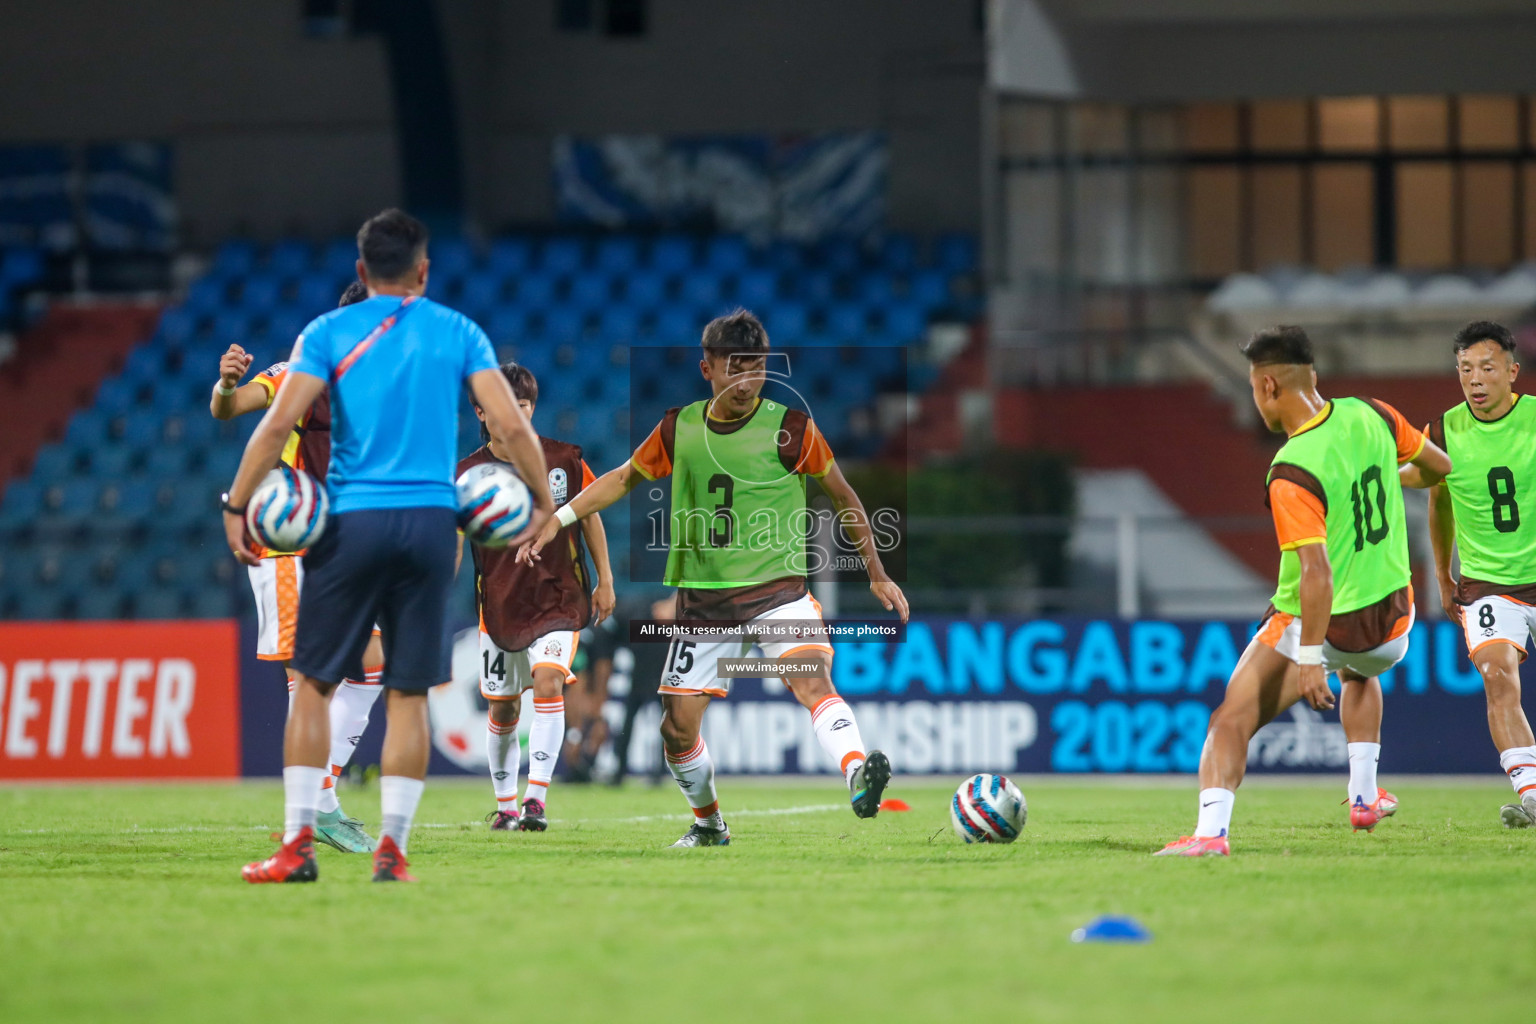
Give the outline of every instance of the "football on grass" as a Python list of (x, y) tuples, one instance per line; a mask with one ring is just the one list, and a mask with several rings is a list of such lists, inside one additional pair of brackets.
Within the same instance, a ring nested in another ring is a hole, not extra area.
[(966, 780), (957, 790), (951, 802), (951, 820), (956, 833), (967, 843), (1009, 843), (1017, 839), (1025, 827), (1027, 816), (1026, 800), (1020, 790), (1004, 776), (993, 774), (978, 774)]

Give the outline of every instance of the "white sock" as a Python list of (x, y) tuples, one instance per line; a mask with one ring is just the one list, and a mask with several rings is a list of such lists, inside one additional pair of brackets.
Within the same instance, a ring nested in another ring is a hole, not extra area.
[(691, 750), (681, 755), (666, 754), (666, 759), (671, 773), (688, 801), (699, 824), (712, 828), (723, 828), (723, 822), (720, 816), (714, 781), (714, 765), (701, 735)]
[(401, 776), (381, 776), (380, 784), (382, 820), (381, 835), (393, 838), (401, 853), (406, 853), (411, 825), (424, 789), (425, 781)]
[[(375, 682), (363, 683), (345, 679), (333, 692), (329, 706), (330, 734), (330, 778), (322, 792), (319, 810), (323, 813), (333, 813), (341, 810), (335, 784), (350, 761), (355, 748), (368, 724), (371, 711), (383, 688)], [(377, 670), (367, 674), (370, 680), (377, 679), (381, 672)]]
[(851, 709), (842, 698), (834, 694), (823, 698), (811, 711), (813, 730), (819, 745), (842, 771), (846, 781), (851, 782), (853, 775), (864, 761), (865, 753), (859, 727)]
[(518, 807), (518, 780), (521, 752), (518, 740), (518, 724), (516, 720), (506, 725), (501, 725), (493, 720), (488, 720), (487, 739), (487, 753), (494, 791), (498, 804), (498, 810), (516, 814)]
[(285, 795), (284, 844), (291, 842), (301, 829), (315, 825), (317, 804), (322, 784), (329, 774), (325, 768), (308, 766), (286, 766), (283, 771), (284, 791)]
[(1522, 798), (1528, 793), (1536, 793), (1536, 746), (1508, 748), (1500, 753), (1500, 764), (1508, 776), (1515, 791)]
[(1201, 789), (1199, 798), (1200, 806), (1195, 836), (1199, 838), (1208, 838), (1228, 835), (1235, 799), (1235, 791), (1217, 788)]
[(565, 734), (565, 708), (563, 696), (548, 698), (533, 697), (534, 717), (529, 734), (529, 758), (528, 787), (534, 800), (546, 801), (548, 788), (558, 759)]
[(1379, 760), (1380, 743), (1350, 742), (1347, 746), (1349, 766), (1349, 780), (1348, 797), (1351, 807), (1358, 801), (1368, 806), (1374, 804), (1378, 798), (1377, 768)]

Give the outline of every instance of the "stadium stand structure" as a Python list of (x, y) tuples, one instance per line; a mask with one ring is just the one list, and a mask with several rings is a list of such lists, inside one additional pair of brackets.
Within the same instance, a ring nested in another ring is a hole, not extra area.
[[(838, 453), (874, 455), (873, 409), (880, 393), (908, 390), (898, 348), (920, 342), (935, 319), (972, 321), (980, 312), (975, 239), (956, 235), (926, 241), (894, 233), (874, 248), (839, 240), (810, 246), (779, 242), (760, 248), (732, 236), (508, 236), (481, 247), (455, 239), (433, 241), (429, 295), (481, 322), (504, 358), (515, 358), (532, 368), (542, 385), (536, 427), (582, 445), (593, 471), (601, 472), (629, 454), (631, 397), (647, 410), (692, 401), (700, 388), (690, 364), (630, 380), (630, 346), (696, 346), (702, 323), (741, 304), (761, 315), (777, 347), (799, 347), (798, 385)], [(128, 350), (120, 373), (102, 382), (91, 403), (62, 422), (40, 423), (31, 445), (52, 437), (40, 450), (12, 455), (32, 468), (8, 484), (0, 503), (0, 615), (9, 618), (162, 618), (228, 615), (249, 599), (218, 533), (217, 495), (230, 479), (257, 416), (220, 424), (208, 415), (207, 403), (219, 356), (233, 342), (254, 355), (253, 371), (284, 359), (307, 320), (331, 308), (354, 274), (354, 242), (342, 238), (320, 246), (289, 239), (264, 248), (240, 239), (223, 244), (180, 302), (164, 311), (148, 340)], [(461, 420), (461, 450), (479, 446), (478, 425), (467, 406)]]

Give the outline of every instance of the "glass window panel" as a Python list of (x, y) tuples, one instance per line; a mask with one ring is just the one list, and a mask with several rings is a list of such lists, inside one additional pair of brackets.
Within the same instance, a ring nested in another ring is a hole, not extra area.
[(1249, 222), (1253, 233), (1251, 243), (1254, 267), (1261, 269), (1274, 266), (1298, 266), (1305, 262), (1303, 227), (1305, 221), (1303, 205), (1303, 164), (1258, 166), (1251, 169)]
[(1241, 269), (1241, 181), (1239, 168), (1234, 165), (1191, 167), (1187, 175), (1186, 216), (1190, 274), (1197, 278), (1219, 278)]
[(1238, 108), (1234, 103), (1203, 103), (1192, 104), (1185, 108), (1184, 131), (1186, 148), (1193, 153), (1224, 153), (1237, 151), (1240, 147)]
[(1455, 262), (1453, 203), (1455, 175), (1450, 162), (1412, 162), (1399, 164), (1395, 170), (1395, 221), (1396, 263), (1404, 269), (1432, 270), (1450, 268)]
[(1100, 284), (1122, 284), (1128, 281), (1131, 244), (1130, 175), (1125, 168), (1088, 168), (1079, 172), (1075, 181), (1076, 207), (1074, 212), (1076, 273), (1085, 282)]
[(1172, 107), (1143, 108), (1136, 112), (1136, 144), (1140, 153), (1147, 155), (1167, 155), (1180, 152), (1180, 110)]
[(1364, 163), (1321, 164), (1312, 168), (1312, 263), (1326, 270), (1370, 265), (1373, 261), (1374, 190), (1371, 165)]
[(1069, 111), (1069, 131), (1070, 145), (1074, 153), (1099, 156), (1124, 154), (1127, 149), (1128, 115), (1125, 107), (1111, 104), (1083, 103), (1074, 105)]
[(1155, 284), (1177, 281), (1182, 275), (1181, 241), (1179, 228), (1182, 212), (1182, 189), (1183, 175), (1179, 169), (1171, 167), (1151, 167), (1136, 171), (1134, 206), (1137, 219), (1135, 267), (1133, 273), (1140, 283)]
[(1391, 97), (1388, 101), (1389, 147), (1395, 151), (1437, 152), (1446, 150), (1449, 145), (1449, 104), (1445, 97), (1429, 96)]
[(1057, 107), (1052, 104), (1004, 101), (999, 112), (1000, 154), (1005, 158), (1048, 158), (1056, 154), (1056, 131), (1055, 122)]
[(1463, 96), (1458, 99), (1458, 135), (1461, 148), (1470, 151), (1510, 150), (1520, 147), (1519, 100), (1513, 96), (1486, 95), (1482, 96)]
[(1373, 151), (1379, 148), (1380, 121), (1378, 100), (1374, 97), (1326, 98), (1318, 101), (1318, 134), (1321, 150), (1335, 152), (1354, 152)]
[(1514, 262), (1515, 232), (1515, 164), (1500, 162), (1465, 161), (1460, 166), (1461, 218), (1459, 240), (1460, 263), (1470, 267), (1502, 268)]
[(1007, 234), (1007, 260), (1009, 280), (1018, 285), (1038, 276), (1056, 277), (1060, 271), (1060, 174), (1054, 171), (1013, 171), (1006, 176), (1004, 186), (1008, 221)]
[(1298, 152), (1310, 149), (1310, 104), (1304, 100), (1271, 100), (1253, 102), (1250, 106), (1250, 146), (1256, 152)]

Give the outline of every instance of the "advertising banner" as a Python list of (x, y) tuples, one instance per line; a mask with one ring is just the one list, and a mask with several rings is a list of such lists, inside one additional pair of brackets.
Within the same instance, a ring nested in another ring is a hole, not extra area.
[(240, 774), (239, 658), (237, 624), (230, 620), (176, 622), (21, 622), (0, 624), (0, 779), (169, 778), (231, 777)]

